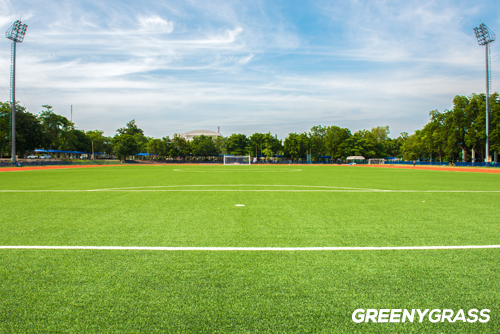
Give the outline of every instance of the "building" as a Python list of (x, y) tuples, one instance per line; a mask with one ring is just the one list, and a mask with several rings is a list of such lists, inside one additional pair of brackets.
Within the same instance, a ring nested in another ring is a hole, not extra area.
[(218, 137), (222, 137), (222, 135), (218, 132), (207, 130), (193, 130), (195, 131), (191, 131), (184, 133), (179, 133), (175, 134), (178, 135), (184, 138), (188, 141), (192, 141), (194, 137), (200, 136), (202, 135), (209, 136), (215, 139)]

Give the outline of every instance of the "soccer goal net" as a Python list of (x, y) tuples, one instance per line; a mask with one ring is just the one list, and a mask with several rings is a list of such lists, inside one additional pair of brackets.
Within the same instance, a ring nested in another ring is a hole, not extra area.
[(251, 161), (250, 156), (224, 156), (224, 165), (250, 165), (251, 163)]
[(385, 160), (383, 159), (369, 159), (368, 162), (368, 164), (384, 164)]

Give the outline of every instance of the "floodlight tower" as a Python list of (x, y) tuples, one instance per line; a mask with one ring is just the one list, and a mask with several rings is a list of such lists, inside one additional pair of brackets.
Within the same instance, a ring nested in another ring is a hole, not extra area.
[(27, 27), (27, 25), (22, 23), (19, 19), (6, 31), (6, 38), (11, 39), (12, 41), (12, 66), (11, 77), (12, 111), (12, 134), (11, 138), (12, 156), (12, 162), (15, 163), (16, 161), (16, 150), (15, 127), (15, 113), (16, 109), (15, 92), (15, 73), (16, 51), (16, 43), (21, 43), (23, 42)]
[(489, 162), (489, 100), (490, 78), (490, 51), (489, 44), (494, 41), (495, 41), (496, 37), (494, 33), (484, 24), (480, 24), (479, 27), (474, 28), (474, 31), (479, 44), (485, 46), (486, 67), (486, 139), (485, 158), (485, 162)]

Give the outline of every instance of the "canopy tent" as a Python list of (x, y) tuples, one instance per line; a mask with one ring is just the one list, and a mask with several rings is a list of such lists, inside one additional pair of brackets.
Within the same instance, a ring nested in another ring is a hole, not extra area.
[[(39, 149), (35, 149), (34, 152), (37, 153), (60, 153), (77, 154), (92, 154), (88, 152), (78, 151), (60, 150), (51, 150)], [(98, 154), (97, 152), (96, 154)]]
[(347, 160), (364, 160), (366, 159), (362, 156), (350, 156), (345, 159)]

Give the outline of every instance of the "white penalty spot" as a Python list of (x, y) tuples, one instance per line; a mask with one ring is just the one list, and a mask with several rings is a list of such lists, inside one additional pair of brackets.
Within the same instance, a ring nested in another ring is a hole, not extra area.
[(234, 206), (239, 207), (243, 207), (246, 205), (242, 204), (237, 204)]

